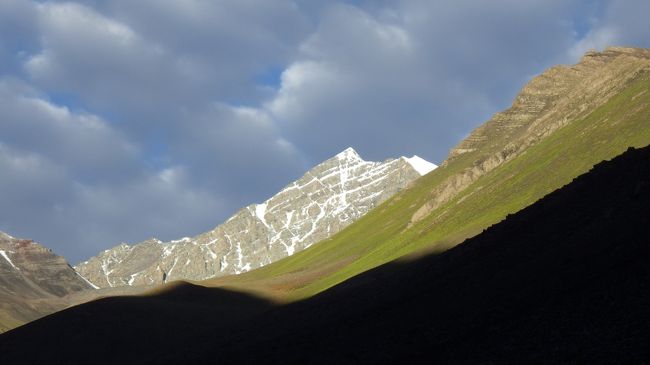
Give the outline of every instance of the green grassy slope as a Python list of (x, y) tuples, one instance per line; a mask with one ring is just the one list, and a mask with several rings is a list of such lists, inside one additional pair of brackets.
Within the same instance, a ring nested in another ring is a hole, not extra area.
[(286, 259), (237, 277), (221, 278), (203, 283), (209, 285), (226, 285), (260, 291), (289, 300), (304, 298), (313, 295), (364, 271), (384, 263), (421, 250), (440, 251), (447, 249), (480, 232), (487, 227), (501, 220), (507, 215), (518, 211), (589, 170), (596, 163), (620, 154), (630, 146), (640, 147), (650, 144), (650, 75), (642, 72), (619, 94), (589, 114), (571, 122), (509, 161), (479, 179), (452, 199), (431, 212), (426, 218), (409, 227), (410, 220), (415, 211), (426, 202), (432, 189), (450, 176), (472, 165), (479, 155), (468, 153), (451, 160), (447, 166), (440, 168), (420, 179), (410, 188), (392, 198), (340, 233)]

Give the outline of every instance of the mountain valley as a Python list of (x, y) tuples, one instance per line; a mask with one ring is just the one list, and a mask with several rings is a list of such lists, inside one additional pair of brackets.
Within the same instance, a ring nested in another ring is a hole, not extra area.
[[(108, 298), (73, 307), (11, 331), (0, 337), (0, 354), (10, 363), (65, 363), (71, 359), (91, 359), (97, 363), (177, 363), (181, 362), (256, 363), (361, 363), (419, 361), (423, 359), (437, 363), (586, 362), (590, 363), (641, 362), (647, 358), (648, 324), (650, 271), (646, 264), (650, 251), (646, 228), (650, 221), (650, 146), (642, 149), (631, 149), (611, 161), (604, 162), (557, 191), (450, 250), (408, 262), (390, 263), (370, 270), (312, 298), (287, 305), (279, 305), (260, 298), (223, 289), (178, 283), (150, 296)], [(27, 350), (35, 343), (39, 344), (39, 351)]]

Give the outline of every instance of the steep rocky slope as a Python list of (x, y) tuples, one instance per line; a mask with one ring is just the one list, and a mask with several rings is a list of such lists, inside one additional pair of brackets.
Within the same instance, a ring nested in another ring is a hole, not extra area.
[(0, 333), (24, 323), (65, 307), (68, 303), (66, 296), (81, 291), (92, 288), (91, 284), (87, 282), (77, 274), (63, 258), (54, 254), (50, 250), (35, 242), (28, 240), (15, 238), (0, 231)]
[(102, 287), (149, 285), (184, 279), (199, 280), (219, 276), (242, 273), (268, 264), (307, 248), (312, 244), (327, 238), (361, 217), (377, 205), (404, 188), (415, 179), (433, 170), (436, 166), (418, 157), (393, 159), (382, 162), (364, 161), (353, 149), (349, 148), (315, 167), (262, 204), (255, 204), (242, 209), (224, 223), (208, 232), (195, 237), (166, 242), (153, 239), (131, 246), (123, 244), (106, 251), (75, 267), (78, 272), (95, 285)]
[(128, 364), (229, 363), (325, 364), (398, 363), (474, 364), (479, 363), (648, 363), (650, 355), (647, 344), (650, 339), (650, 270), (647, 264), (650, 254), (647, 227), (650, 222), (650, 148), (631, 150), (611, 161), (600, 163), (590, 172), (451, 250), (412, 262), (392, 263), (376, 268), (305, 301), (281, 306), (238, 293), (180, 284), (156, 296), (136, 298), (109, 298), (68, 309), (0, 336), (0, 357), (12, 364), (95, 362)]
[(644, 146), (650, 143), (650, 50), (614, 47), (599, 53), (589, 51), (577, 65), (553, 67), (535, 78), (523, 88), (509, 109), (497, 114), (456, 147), (442, 166), (424, 177), (333, 237), (287, 259), (239, 276), (212, 280), (208, 285), (236, 287), (290, 300), (308, 297), (383, 263), (423, 250), (441, 252), (450, 248), (569, 182), (601, 160), (612, 158), (631, 146)]
[(521, 154), (528, 148), (560, 128), (587, 115), (625, 88), (631, 80), (638, 78), (641, 73), (647, 72), (650, 61), (650, 50), (620, 47), (610, 47), (601, 53), (593, 51), (587, 52), (578, 64), (571, 66), (554, 66), (531, 80), (520, 92), (509, 109), (496, 114), (487, 122), (475, 130), (464, 140), (451, 150), (447, 160), (442, 164), (446, 166), (458, 161), (462, 165), (471, 160), (471, 165), (445, 179), (429, 193), (429, 199), (412, 216), (411, 224), (417, 222), (480, 178), (482, 176)]

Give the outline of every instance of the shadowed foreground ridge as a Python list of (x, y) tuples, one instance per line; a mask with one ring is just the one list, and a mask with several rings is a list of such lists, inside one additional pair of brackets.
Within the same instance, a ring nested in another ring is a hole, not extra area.
[(160, 296), (137, 298), (110, 298), (78, 306), (26, 325), (0, 336), (0, 358), (5, 363), (88, 363), (171, 363), (192, 360), (202, 363), (361, 363), (415, 360), (440, 363), (473, 363), (650, 362), (650, 268), (647, 264), (650, 254), (650, 147), (635, 150), (631, 149), (611, 161), (602, 163), (564, 187), (451, 250), (412, 262), (390, 263), (358, 276), (308, 300), (278, 307), (242, 294), (225, 293), (229, 303), (217, 305), (223, 291), (183, 285)]

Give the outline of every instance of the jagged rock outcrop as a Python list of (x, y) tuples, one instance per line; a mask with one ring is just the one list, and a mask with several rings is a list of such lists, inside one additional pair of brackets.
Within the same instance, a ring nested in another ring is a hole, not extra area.
[(437, 167), (418, 157), (393, 159), (382, 162), (364, 161), (353, 149), (349, 148), (313, 168), (300, 178), (263, 203), (249, 206), (242, 209), (224, 223), (210, 231), (192, 238), (187, 237), (166, 243), (153, 239), (131, 246), (124, 244), (103, 252), (87, 261), (75, 266), (76, 270), (88, 280), (99, 287), (150, 285), (183, 279), (200, 280), (218, 276), (242, 273), (265, 265), (291, 255), (329, 237), (359, 218), (417, 178)]
[(0, 231), (0, 332), (7, 330), (65, 307), (67, 303), (64, 298), (68, 295), (92, 288), (92, 285), (79, 276), (63, 257), (55, 255), (51, 250), (31, 240), (15, 238)]
[(465, 139), (449, 152), (448, 159), (442, 164), (443, 168), (456, 159), (465, 158), (476, 162), (470, 167), (450, 176), (429, 193), (430, 199), (415, 212), (411, 219), (411, 225), (426, 217), (434, 210), (455, 196), (482, 176), (522, 153), (528, 148), (553, 132), (571, 122), (587, 115), (625, 88), (630, 80), (636, 79), (640, 73), (650, 72), (650, 50), (646, 49), (619, 47), (609, 47), (602, 52), (588, 51), (578, 64), (570, 66), (554, 66), (531, 80), (519, 93), (510, 108), (493, 116), (489, 121), (477, 128)]

